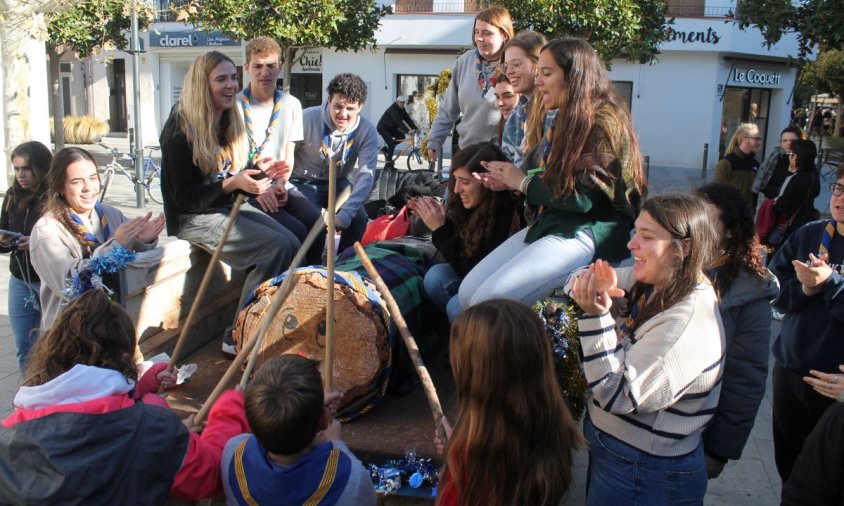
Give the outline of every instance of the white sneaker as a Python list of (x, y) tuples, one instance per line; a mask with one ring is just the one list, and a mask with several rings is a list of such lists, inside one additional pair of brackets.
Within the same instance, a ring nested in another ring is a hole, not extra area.
[(229, 343), (223, 340), (222, 345), (222, 352), (224, 356), (229, 359), (233, 359), (237, 356), (236, 343)]

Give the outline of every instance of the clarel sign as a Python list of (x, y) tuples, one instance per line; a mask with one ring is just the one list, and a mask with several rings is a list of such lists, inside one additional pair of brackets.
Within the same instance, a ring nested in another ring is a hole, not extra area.
[(179, 31), (177, 32), (161, 32), (157, 34), (153, 32), (150, 33), (150, 46), (155, 47), (175, 48), (205, 46), (236, 46), (239, 42), (233, 41), (216, 31), (210, 33), (191, 31)]

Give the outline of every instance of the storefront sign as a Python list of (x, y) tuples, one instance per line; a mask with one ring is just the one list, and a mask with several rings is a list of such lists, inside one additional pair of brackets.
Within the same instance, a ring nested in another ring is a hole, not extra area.
[(297, 73), (322, 73), (322, 53), (320, 49), (307, 49), (295, 60), (292, 72)]
[(175, 48), (186, 47), (209, 46), (236, 46), (240, 44), (226, 37), (218, 31), (208, 33), (192, 31), (180, 31), (178, 32), (172, 32), (150, 33), (150, 45), (153, 47), (164, 47)]
[(743, 68), (734, 68), (730, 76), (730, 81), (735, 84), (744, 85), (773, 86), (780, 85), (782, 77), (780, 72), (769, 71), (752, 68), (747, 69)]
[(710, 27), (703, 31), (679, 31), (672, 28), (668, 28), (668, 41), (677, 42), (683, 44), (703, 43), (704, 44), (717, 45), (721, 39), (721, 36), (713, 29)]

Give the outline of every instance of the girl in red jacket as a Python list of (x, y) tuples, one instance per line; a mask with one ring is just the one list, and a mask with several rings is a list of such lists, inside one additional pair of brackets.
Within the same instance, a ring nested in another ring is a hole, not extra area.
[(190, 418), (183, 423), (176, 413), (167, 408), (138, 400), (156, 391), (173, 378), (159, 366), (150, 370), (139, 380), (134, 360), (135, 330), (127, 313), (99, 290), (90, 290), (71, 302), (62, 312), (49, 332), (38, 341), (30, 359), (27, 377), (15, 397), (15, 412), (0, 423), (0, 504), (162, 504), (170, 495), (192, 501), (221, 494), (220, 462), (225, 442), (235, 435), (249, 431), (244, 415), (242, 393), (227, 391), (215, 404), (202, 434), (195, 433)]

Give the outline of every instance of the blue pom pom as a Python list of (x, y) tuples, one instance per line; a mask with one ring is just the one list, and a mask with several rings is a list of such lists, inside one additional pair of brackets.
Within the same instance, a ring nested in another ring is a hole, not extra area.
[(422, 485), (423, 481), (423, 477), (418, 471), (409, 477), (409, 484), (413, 489), (418, 488)]

